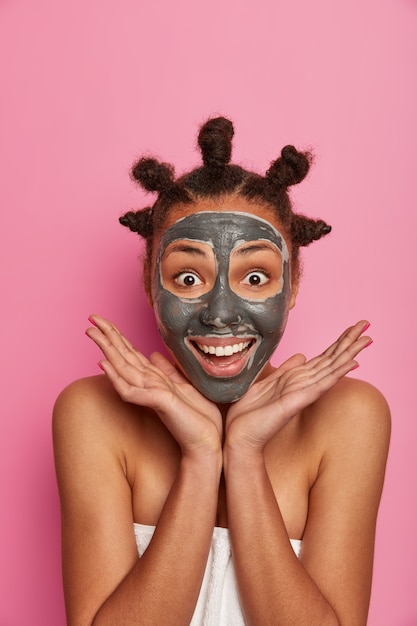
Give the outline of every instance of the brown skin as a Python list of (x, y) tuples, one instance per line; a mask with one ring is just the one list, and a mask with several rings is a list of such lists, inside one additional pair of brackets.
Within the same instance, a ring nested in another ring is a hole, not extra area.
[[(189, 624), (196, 603), (215, 524), (229, 527), (235, 568), (245, 620), (248, 624), (365, 625), (369, 601), (376, 516), (382, 488), (390, 433), (389, 411), (383, 396), (369, 384), (343, 376), (356, 366), (355, 357), (370, 341), (361, 335), (367, 323), (360, 322), (346, 331), (326, 352), (307, 363), (302, 355), (295, 355), (275, 371), (270, 365), (240, 401), (228, 407), (214, 405), (200, 395), (166, 359), (156, 354), (145, 360), (111, 324), (94, 315), (94, 327), (86, 332), (104, 352), (102, 365), (106, 374), (74, 382), (58, 398), (54, 413), (54, 437), (57, 472), (62, 504), (64, 583), (69, 626), (112, 624)], [(147, 552), (139, 560), (132, 529), (133, 522), (158, 526)], [(233, 203), (234, 210), (245, 210), (275, 222), (268, 209), (247, 204), (239, 208)], [(301, 558), (297, 560), (287, 538), (303, 539)]]

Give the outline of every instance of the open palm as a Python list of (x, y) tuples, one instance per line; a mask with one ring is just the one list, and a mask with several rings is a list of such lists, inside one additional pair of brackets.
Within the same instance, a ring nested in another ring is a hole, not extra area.
[(278, 432), (300, 411), (311, 404), (332, 387), (344, 376), (358, 365), (355, 360), (356, 355), (371, 342), (370, 338), (361, 336), (369, 325), (366, 321), (362, 321), (349, 328), (326, 350), (318, 356), (308, 361), (302, 354), (295, 355), (289, 359), (270, 375), (264, 379), (254, 383), (242, 398), (230, 407), (226, 421), (226, 442), (236, 445), (244, 445), (262, 449), (271, 438)]
[(95, 342), (102, 351), (105, 358), (99, 363), (122, 399), (133, 404), (147, 407), (155, 411), (174, 437), (183, 451), (194, 451), (198, 449), (217, 449), (221, 446), (222, 428), (222, 421), (220, 412), (216, 405), (199, 393), (177, 369), (161, 354), (153, 353), (149, 359), (135, 349), (132, 345), (113, 324), (95, 314), (89, 319), (95, 326), (86, 331), (88, 336)]

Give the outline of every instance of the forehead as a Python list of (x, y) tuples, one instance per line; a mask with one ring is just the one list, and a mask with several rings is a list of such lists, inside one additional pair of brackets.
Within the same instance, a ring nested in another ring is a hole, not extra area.
[(222, 212), (245, 213), (253, 216), (262, 218), (275, 225), (278, 230), (281, 230), (279, 221), (273, 207), (268, 204), (246, 198), (237, 194), (228, 194), (212, 198), (199, 198), (195, 200), (190, 204), (185, 204), (181, 203), (173, 205), (165, 219), (164, 224), (165, 229), (169, 227), (183, 217), (197, 213), (208, 212)]
[(230, 211), (203, 211), (182, 217), (172, 224), (161, 236), (159, 248), (162, 253), (171, 242), (181, 240), (194, 240), (209, 244), (216, 252), (229, 251), (243, 243), (262, 240), (271, 242), (287, 257), (285, 242), (280, 232), (268, 221), (258, 216), (244, 212)]

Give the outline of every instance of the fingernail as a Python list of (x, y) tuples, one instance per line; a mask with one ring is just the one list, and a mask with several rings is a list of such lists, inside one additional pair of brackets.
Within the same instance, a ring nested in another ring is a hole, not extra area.
[(97, 364), (99, 368), (103, 371), (105, 371), (103, 366), (101, 362), (98, 362)]
[(355, 363), (357, 364), (353, 365), (350, 371), (352, 371), (358, 368), (359, 367), (359, 363)]
[(91, 317), (93, 316), (89, 316), (88, 319), (89, 322), (93, 325), (97, 327), (97, 325), (93, 318)]
[(373, 343), (373, 339), (370, 339), (366, 345), (364, 346), (365, 348), (368, 347)]
[(364, 327), (362, 331), (362, 333), (366, 331), (370, 326), (370, 322), (368, 322)]

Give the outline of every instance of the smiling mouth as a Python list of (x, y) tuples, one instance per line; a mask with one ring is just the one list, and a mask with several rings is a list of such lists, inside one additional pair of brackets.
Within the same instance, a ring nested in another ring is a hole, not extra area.
[(214, 338), (210, 337), (198, 338), (187, 338), (186, 343), (206, 373), (212, 376), (223, 377), (237, 376), (244, 368), (257, 343), (256, 337), (238, 338)]
[[(203, 344), (199, 342), (192, 342), (197, 349), (204, 355), (213, 355), (217, 357), (229, 357), (235, 354), (242, 356), (247, 353), (248, 350), (255, 341), (252, 339), (237, 343), (222, 345), (217, 346), (209, 344)], [(210, 356), (207, 357), (210, 359)]]

